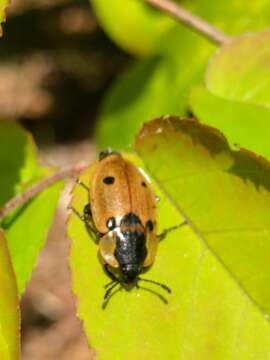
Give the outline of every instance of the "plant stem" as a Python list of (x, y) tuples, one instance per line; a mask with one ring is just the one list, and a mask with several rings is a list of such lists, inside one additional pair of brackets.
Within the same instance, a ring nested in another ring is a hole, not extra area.
[(86, 166), (81, 164), (77, 164), (69, 168), (61, 170), (57, 172), (36, 184), (31, 187), (23, 193), (17, 196), (8, 201), (0, 210), (0, 220), (7, 215), (13, 210), (17, 207), (25, 203), (44, 190), (55, 183), (64, 179), (76, 176), (83, 170), (84, 170)]
[(182, 23), (186, 25), (191, 29), (204, 36), (208, 39), (216, 44), (220, 45), (224, 44), (230, 40), (231, 38), (218, 29), (213, 26), (202, 19), (194, 15), (188, 11), (178, 4), (177, 4), (170, 0), (145, 0), (143, 1), (162, 11), (168, 14), (178, 20)]

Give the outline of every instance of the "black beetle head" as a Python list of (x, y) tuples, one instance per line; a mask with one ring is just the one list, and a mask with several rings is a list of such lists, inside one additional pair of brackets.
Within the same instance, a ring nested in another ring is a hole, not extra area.
[(121, 270), (121, 282), (124, 284), (129, 284), (136, 283), (137, 278), (140, 273), (141, 273), (142, 269), (141, 265), (137, 264), (126, 264), (128, 265), (123, 265)]

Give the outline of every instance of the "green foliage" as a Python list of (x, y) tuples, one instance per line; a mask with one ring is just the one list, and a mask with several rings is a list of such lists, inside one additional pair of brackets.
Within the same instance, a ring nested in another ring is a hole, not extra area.
[(206, 123), (221, 129), (228, 138), (231, 143), (236, 143), (241, 146), (246, 147), (266, 157), (270, 157), (269, 141), (270, 131), (270, 112), (269, 108), (270, 102), (269, 92), (270, 80), (270, 49), (269, 44), (270, 36), (270, 32), (263, 32), (241, 36), (221, 48), (213, 58), (208, 67), (205, 87), (197, 87), (192, 90), (190, 98), (190, 103), (192, 110), (197, 117)]
[(0, 120), (0, 163), (1, 167), (0, 188), (0, 206), (4, 205), (6, 201), (23, 190), (24, 187), (30, 182), (33, 177), (38, 176), (37, 166), (36, 151), (35, 146), (30, 135), (25, 132), (20, 127), (9, 121)]
[(185, 214), (195, 235), (206, 244), (216, 257), (244, 291), (257, 305), (260, 312), (265, 315), (270, 316), (270, 290), (268, 285), (270, 280), (269, 262), (268, 255), (270, 251), (269, 235), (270, 223), (269, 213), (270, 209), (270, 166), (267, 161), (247, 151), (231, 151), (224, 137), (214, 129), (190, 120), (180, 120), (176, 118), (168, 118), (151, 122), (143, 128), (136, 144), (136, 148), (150, 172), (181, 214)]
[[(21, 294), (24, 290), (27, 281), (30, 277), (38, 255), (46, 240), (49, 227), (50, 227), (57, 203), (60, 191), (64, 184), (60, 183), (47, 189), (24, 206), (16, 210), (4, 220), (2, 225), (6, 230), (6, 235), (13, 265), (16, 275), (19, 292)], [(48, 169), (38, 166), (35, 147), (31, 138), (23, 129), (14, 123), (2, 121), (0, 123), (0, 161), (1, 170), (0, 186), (0, 203), (3, 205), (6, 201), (22, 192), (35, 183), (52, 173), (52, 169)]]
[(268, 108), (252, 104), (232, 101), (214, 95), (203, 86), (197, 86), (192, 89), (190, 96), (190, 102), (192, 110), (196, 117), (208, 125), (216, 127), (222, 131), (223, 131), (231, 145), (235, 145), (245, 147), (270, 159), (270, 149), (269, 145), (270, 131), (270, 111)]
[[(171, 30), (175, 26), (173, 21), (167, 16), (152, 8), (141, 0), (115, 0), (108, 6), (107, 0), (91, 0), (91, 3), (101, 24), (110, 37), (120, 46), (124, 49), (132, 53), (139, 55), (148, 55), (154, 52), (159, 45), (159, 41), (166, 32)], [(268, 0), (259, 0), (255, 3), (244, 0), (238, 0), (237, 2), (233, 0), (217, 0), (213, 2), (206, 0), (175, 0), (180, 4), (230, 34), (238, 34), (246, 30), (258, 30), (263, 28), (269, 26), (270, 13)]]
[(20, 327), (19, 322), (19, 302), (17, 294), (17, 290), (16, 281), (5, 239), (4, 232), (0, 229), (0, 305), (0, 348), (1, 360), (19, 360), (20, 345), (19, 342), (20, 338), (19, 331)]
[(234, 101), (259, 105), (269, 107), (270, 103), (270, 31), (262, 32), (240, 36), (221, 48), (213, 58), (207, 70), (206, 85), (210, 92), (218, 96)]
[(173, 22), (158, 12), (145, 5), (142, 1), (116, 0), (109, 4), (107, 0), (92, 0), (91, 3), (100, 22), (111, 38), (120, 46), (124, 49), (132, 53), (140, 55), (146, 55), (151, 53), (160, 36), (173, 24)]
[(2, 31), (1, 24), (2, 23), (4, 22), (6, 18), (5, 13), (6, 8), (9, 2), (8, 0), (0, 0), (0, 35)]
[(209, 43), (198, 35), (191, 32), (182, 26), (178, 26), (171, 31), (169, 36), (166, 35), (160, 44), (160, 50), (158, 54), (151, 57), (138, 63), (118, 80), (115, 85), (108, 94), (105, 100), (100, 120), (97, 125), (97, 138), (99, 147), (102, 148), (110, 146), (116, 149), (122, 149), (127, 148), (132, 144), (134, 137), (143, 123), (163, 114), (178, 114), (185, 115), (187, 108), (187, 101), (190, 85), (199, 81), (202, 77), (207, 59), (213, 48)]
[[(163, 359), (169, 357), (173, 359), (269, 359), (270, 328), (267, 319), (270, 310), (269, 303), (269, 233), (270, 175), (269, 164), (249, 153), (231, 151), (222, 135), (212, 129), (193, 121), (173, 119), (159, 120), (146, 124), (136, 142), (136, 149), (160, 189), (159, 218), (160, 230), (181, 222), (185, 213), (190, 223), (167, 236), (160, 244), (156, 260), (151, 268), (146, 271), (144, 277), (160, 281), (172, 287), (172, 294), (164, 294), (162, 290), (150, 284), (145, 287), (164, 297), (168, 303), (164, 303), (157, 295), (144, 289), (136, 289), (115, 291), (106, 308), (101, 308), (105, 287), (110, 280), (103, 270), (98, 255), (98, 245), (90, 237), (83, 223), (75, 214), (71, 214), (68, 223), (68, 234), (72, 241), (70, 257), (73, 290), (78, 299), (78, 314), (82, 321), (90, 344), (96, 348), (99, 359)], [(81, 212), (88, 201), (87, 192), (77, 184), (73, 191), (72, 205)], [(90, 166), (80, 177), (81, 182), (88, 183), (94, 167)], [(133, 161), (141, 165), (138, 159), (132, 157)]]
[[(184, 115), (188, 114), (188, 95), (191, 87), (202, 82), (204, 70), (213, 48), (209, 43), (200, 36), (193, 33), (179, 24), (170, 24), (166, 32), (162, 31), (158, 34), (158, 42), (155, 38), (154, 46), (149, 46), (151, 56), (139, 62), (117, 80), (115, 84), (109, 91), (101, 111), (100, 120), (97, 127), (97, 134), (98, 146), (102, 148), (109, 146), (120, 149), (126, 149), (132, 144), (132, 140), (142, 124), (154, 117), (169, 114)], [(187, 1), (180, 4), (188, 6), (195, 12), (227, 32), (234, 34), (238, 34), (246, 30), (257, 30), (269, 24), (270, 18), (269, 6), (267, 1), (261, 0), (255, 4), (241, 0), (236, 3), (232, 0), (228, 1), (219, 0), (214, 2), (201, 0), (197, 1)], [(112, 5), (108, 7), (106, 1), (95, 0), (95, 4), (101, 9), (103, 22), (110, 35), (126, 49), (126, 42), (122, 41), (108, 26), (107, 16), (113, 18), (113, 26), (126, 37), (131, 32), (137, 40), (148, 39), (147, 32), (142, 35), (143, 27), (138, 26), (139, 30), (132, 25), (129, 33), (129, 24), (121, 25), (128, 18), (132, 18), (132, 12), (126, 17)], [(139, 7), (140, 11), (136, 12), (136, 23), (147, 21), (145, 12), (149, 11), (148, 6), (139, 1), (129, 0), (118, 0), (116, 7), (121, 3), (125, 2), (124, 8), (128, 10), (129, 6)], [(129, 41), (129, 47), (133, 46), (133, 36)]]
[(10, 223), (6, 231), (6, 234), (11, 257), (16, 275), (19, 293), (22, 294), (34, 268), (38, 256), (46, 241), (48, 232), (52, 222), (57, 204), (60, 192), (63, 186), (63, 182), (60, 182), (43, 191), (43, 192), (36, 197), (18, 213)]

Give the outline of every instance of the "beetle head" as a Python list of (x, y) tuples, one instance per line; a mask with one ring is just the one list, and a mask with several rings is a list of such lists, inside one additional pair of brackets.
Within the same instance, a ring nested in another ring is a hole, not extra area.
[(141, 272), (142, 270), (142, 266), (139, 264), (126, 264), (128, 265), (123, 265), (121, 271), (122, 269), (120, 280), (121, 283), (129, 285), (130, 284), (136, 283), (138, 281), (136, 281), (138, 276)]

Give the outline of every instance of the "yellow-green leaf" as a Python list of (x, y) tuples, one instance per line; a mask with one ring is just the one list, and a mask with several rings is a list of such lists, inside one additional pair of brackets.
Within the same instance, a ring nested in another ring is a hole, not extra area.
[(132, 53), (139, 55), (149, 55), (153, 50), (160, 37), (173, 23), (170, 19), (157, 11), (155, 11), (141, 1), (133, 0), (114, 0), (113, 3), (108, 4), (108, 0), (92, 0), (91, 3), (98, 18), (106, 31), (117, 44)]
[(170, 197), (177, 209), (189, 219), (190, 225), (197, 237), (201, 239), (212, 251), (245, 292), (257, 305), (259, 310), (266, 316), (270, 316), (270, 265), (269, 261), (270, 247), (270, 164), (265, 160), (245, 150), (237, 151), (230, 150), (226, 139), (216, 130), (189, 119), (184, 120), (174, 117), (168, 117), (155, 120), (144, 127), (137, 141), (136, 147), (148, 168), (163, 189)]
[(0, 356), (1, 360), (18, 360), (20, 351), (20, 337), (19, 332), (20, 328), (19, 305), (15, 275), (12, 266), (3, 230), (0, 229)]
[(36, 149), (31, 135), (25, 131), (17, 124), (13, 122), (0, 120), (0, 164), (1, 168), (0, 185), (0, 206), (4, 205), (6, 201), (22, 191), (25, 185), (30, 182), (32, 178), (36, 176), (38, 167), (36, 155)]
[(192, 111), (197, 117), (205, 123), (216, 127), (222, 131), (231, 143), (235, 143), (242, 147), (247, 148), (269, 159), (270, 153), (269, 143), (270, 127), (270, 48), (270, 31), (264, 31), (259, 33), (247, 34), (238, 37), (221, 47), (210, 62), (208, 68), (206, 75), (205, 87), (196, 87), (192, 89), (189, 100)]
[(206, 62), (210, 54), (214, 48), (207, 41), (196, 34), (179, 25), (172, 30), (164, 37), (159, 49), (159, 54), (146, 59), (137, 64), (122, 76), (111, 89), (105, 99), (102, 109), (100, 118), (97, 124), (97, 140), (99, 148), (110, 147), (123, 150), (131, 147), (135, 136), (144, 122), (161, 115), (170, 114), (185, 115), (187, 110), (187, 99), (190, 87), (201, 79), (203, 75)]
[(243, 35), (236, 38), (221, 47), (210, 63), (207, 71), (206, 80), (206, 87), (214, 94), (224, 98), (230, 100), (270, 107), (270, 30), (257, 33)]
[[(34, 267), (38, 255), (46, 241), (48, 230), (51, 224), (57, 204), (60, 191), (63, 185), (61, 182), (44, 191), (26, 204), (18, 208), (5, 218), (3, 219), (2, 226), (6, 231), (6, 235), (11, 257), (17, 280), (20, 295), (24, 291), (26, 283), (30, 277)], [(45, 177), (50, 175), (55, 169), (44, 168), (39, 166), (37, 157), (36, 148), (32, 138), (24, 129), (13, 122), (0, 120), (0, 166), (1, 170), (0, 183), (0, 206), (4, 205), (8, 200), (24, 191), (32, 185)]]
[(47, 238), (48, 231), (51, 225), (54, 216), (60, 193), (63, 187), (63, 181), (56, 184), (45, 190), (28, 203), (22, 210), (17, 213), (8, 225), (6, 229), (6, 235), (13, 264), (16, 275), (19, 293), (22, 294), (36, 264), (37, 258), (45, 243)]
[(269, 144), (270, 132), (270, 110), (269, 108), (253, 104), (236, 101), (232, 101), (215, 95), (208, 90), (203, 86), (197, 86), (192, 88), (189, 99), (193, 114), (199, 119), (208, 125), (216, 127), (223, 132), (231, 145), (236, 145), (239, 147), (244, 147), (259, 154), (264, 156), (268, 159), (270, 159), (270, 148)]
[(0, 0), (0, 37), (2, 34), (2, 30), (1, 23), (3, 23), (6, 19), (5, 11), (7, 6), (9, 2), (9, 0)]
[[(129, 291), (123, 289), (114, 293), (105, 309), (101, 307), (105, 290), (104, 287), (110, 280), (103, 270), (98, 257), (98, 245), (90, 237), (82, 221), (72, 212), (68, 222), (68, 234), (71, 240), (70, 265), (72, 276), (72, 287), (77, 299), (77, 314), (83, 321), (84, 327), (90, 346), (95, 347), (100, 360), (128, 359), (132, 360), (149, 359), (162, 360), (166, 358), (185, 360), (210, 359), (225, 360), (230, 359), (235, 360), (270, 359), (270, 330), (268, 321), (263, 317), (260, 309), (255, 304), (208, 247), (199, 237), (191, 226), (184, 226), (167, 236), (160, 244), (157, 256), (153, 266), (142, 276), (168, 284), (172, 289), (172, 294), (168, 295), (158, 288), (150, 284), (144, 287), (156, 292), (155, 294), (143, 289), (133, 288)], [(168, 152), (163, 146), (164, 155), (158, 152), (158, 157), (153, 159), (153, 167), (149, 167), (153, 174), (166, 174), (169, 184), (174, 182), (174, 175), (177, 170), (181, 173), (181, 159), (176, 161), (174, 154), (170, 157), (170, 145), (176, 146), (176, 139), (165, 136), (160, 125), (151, 136), (160, 136), (164, 143), (163, 134), (167, 141)], [(178, 209), (172, 206), (168, 198), (158, 191), (161, 198), (159, 205), (159, 230), (163, 229), (181, 222), (183, 218)], [(72, 205), (81, 213), (88, 200), (87, 191), (77, 184), (73, 191)], [(183, 144), (177, 137), (178, 145), (184, 153), (192, 154), (192, 147), (203, 152), (198, 161), (201, 169), (204, 164), (200, 164), (203, 154), (207, 155), (207, 149), (201, 148), (198, 142), (192, 143), (187, 134), (186, 140)], [(197, 191), (184, 192), (180, 186), (170, 194), (172, 200), (177, 199), (184, 193), (185, 197), (197, 195)], [(80, 180), (87, 185), (95, 164), (81, 174)], [(149, 144), (149, 139), (141, 139), (137, 145), (143, 157), (147, 158), (142, 149), (144, 141)], [(200, 202), (193, 202), (193, 208), (200, 208)], [(206, 210), (201, 214), (204, 219), (209, 207), (206, 203)], [(134, 162), (141, 165), (138, 159), (131, 157)], [(207, 197), (204, 189), (202, 202)], [(153, 151), (158, 151), (159, 147), (153, 146)], [(204, 145), (207, 146), (208, 142), (206, 137)], [(197, 182), (203, 182), (198, 178)], [(196, 185), (196, 175), (194, 181)]]

